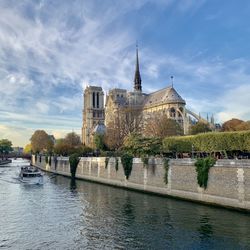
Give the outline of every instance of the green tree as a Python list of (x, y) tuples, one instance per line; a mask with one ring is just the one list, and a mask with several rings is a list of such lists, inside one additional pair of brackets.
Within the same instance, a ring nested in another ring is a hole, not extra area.
[(201, 133), (210, 132), (211, 132), (211, 130), (208, 124), (207, 124), (203, 122), (197, 122), (196, 124), (191, 127), (191, 134), (193, 135)]
[(103, 150), (105, 150), (106, 146), (105, 148), (104, 137), (104, 135), (102, 134), (95, 134), (93, 139), (94, 143), (96, 149)]
[(31, 147), (32, 151), (37, 153), (40, 152), (44, 151), (45, 152), (51, 152), (53, 148), (53, 142), (47, 133), (43, 130), (36, 130), (32, 136), (30, 140), (31, 142)]
[(144, 137), (139, 134), (133, 133), (131, 134), (125, 138), (124, 143), (122, 149), (126, 152), (133, 155), (134, 156), (140, 157), (145, 156), (153, 156), (161, 153), (162, 140), (160, 138), (150, 137)]
[(0, 142), (0, 152), (2, 155), (3, 158), (5, 156), (3, 155), (10, 153), (8, 152), (12, 151), (12, 149), (11, 145), (12, 147), (12, 142), (7, 139), (1, 139)]

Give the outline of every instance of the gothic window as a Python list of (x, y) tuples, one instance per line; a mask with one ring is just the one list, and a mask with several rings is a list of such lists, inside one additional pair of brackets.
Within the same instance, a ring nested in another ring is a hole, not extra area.
[(92, 95), (92, 105), (94, 109), (95, 107), (95, 92), (93, 92)]
[(176, 114), (176, 112), (174, 108), (172, 107), (170, 110), (170, 117), (175, 118)]
[(96, 96), (97, 94), (97, 108), (99, 108), (99, 93), (97, 92)]

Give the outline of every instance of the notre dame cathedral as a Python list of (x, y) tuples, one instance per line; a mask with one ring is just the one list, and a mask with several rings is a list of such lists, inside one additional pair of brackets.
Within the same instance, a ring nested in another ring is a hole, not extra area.
[(107, 125), (111, 122), (116, 120), (120, 110), (123, 108), (129, 108), (133, 110), (139, 110), (144, 121), (160, 113), (168, 116), (168, 118), (173, 119), (182, 127), (184, 134), (188, 134), (191, 124), (198, 121), (206, 123), (212, 128), (214, 127), (214, 120), (213, 115), (210, 120), (208, 118), (204, 119), (186, 108), (186, 102), (176, 91), (173, 86), (173, 77), (171, 77), (172, 81), (171, 85), (149, 94), (142, 92), (142, 84), (139, 65), (138, 48), (136, 50), (136, 65), (134, 79), (134, 90), (130, 92), (124, 89), (111, 89), (106, 97), (106, 101), (104, 104), (104, 93), (101, 87), (95, 86), (88, 86), (84, 91), (83, 123), (82, 130), (82, 143), (88, 146), (93, 146), (93, 135), (96, 133), (104, 133)]

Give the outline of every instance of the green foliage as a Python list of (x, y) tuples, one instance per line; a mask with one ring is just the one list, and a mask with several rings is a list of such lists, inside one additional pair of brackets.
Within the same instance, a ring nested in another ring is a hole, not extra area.
[(116, 171), (118, 171), (119, 165), (119, 158), (117, 157), (115, 157), (115, 167)]
[(134, 133), (133, 133), (126, 137), (126, 138), (124, 142), (123, 149), (124, 151), (128, 152), (128, 153), (138, 157), (145, 155), (154, 156), (161, 153), (162, 143), (160, 138), (151, 138), (143, 137), (142, 135)]
[(104, 134), (95, 134), (93, 140), (94, 144), (96, 149), (103, 150), (107, 149), (106, 148), (105, 144), (104, 143)]
[(192, 152), (192, 144), (196, 151), (208, 152), (209, 153), (223, 150), (228, 151), (240, 150), (241, 151), (250, 151), (250, 131), (237, 131), (233, 132), (213, 132), (191, 136), (175, 137), (168, 137), (163, 140), (163, 148), (165, 153), (170, 151), (175, 152)]
[(163, 166), (165, 170), (164, 179), (165, 184), (168, 184), (168, 177), (169, 163), (169, 159), (167, 158), (163, 158)]
[(209, 169), (214, 166), (215, 162), (216, 162), (214, 158), (208, 157), (206, 158), (201, 158), (196, 161), (195, 164), (197, 175), (197, 181), (200, 187), (207, 188), (207, 184), (208, 178)]
[(144, 154), (141, 158), (141, 159), (143, 163), (144, 167), (149, 165), (149, 157), (146, 157)]
[(80, 154), (75, 153), (71, 155), (70, 154), (69, 161), (70, 165), (71, 177), (74, 178), (75, 178), (75, 176), (78, 164), (80, 160), (79, 155)]
[(1, 139), (0, 142), (0, 153), (4, 154), (2, 153), (8, 154), (11, 150), (12, 152), (12, 148), (11, 145), (12, 147), (12, 142), (7, 139)]
[(124, 153), (121, 157), (121, 161), (123, 166), (125, 177), (126, 175), (126, 179), (128, 179), (132, 171), (133, 160), (133, 156), (132, 155), (128, 153)]
[(193, 135), (201, 133), (210, 132), (211, 132), (211, 130), (208, 124), (207, 124), (203, 122), (199, 122), (197, 123), (191, 127), (191, 134)]
[(163, 140), (163, 150), (166, 152), (191, 152), (192, 148), (192, 138), (193, 137), (189, 136), (181, 137), (168, 137)]
[(105, 160), (105, 169), (107, 169), (109, 161), (109, 157), (106, 157)]

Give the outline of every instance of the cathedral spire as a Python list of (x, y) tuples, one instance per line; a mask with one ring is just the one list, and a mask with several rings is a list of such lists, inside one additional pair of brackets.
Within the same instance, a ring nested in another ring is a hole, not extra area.
[(141, 79), (139, 67), (139, 63), (138, 50), (138, 44), (136, 44), (136, 67), (134, 79), (134, 90), (137, 91), (141, 92), (142, 90), (141, 83)]

